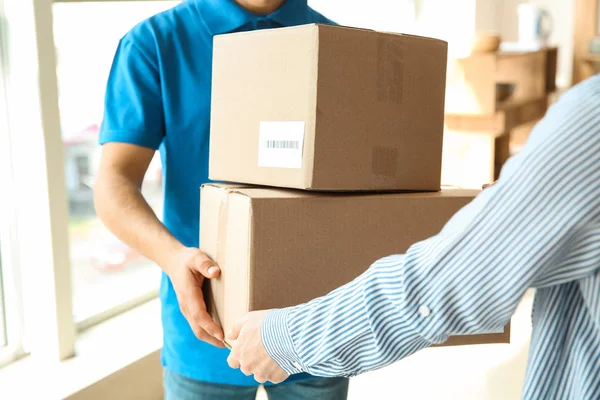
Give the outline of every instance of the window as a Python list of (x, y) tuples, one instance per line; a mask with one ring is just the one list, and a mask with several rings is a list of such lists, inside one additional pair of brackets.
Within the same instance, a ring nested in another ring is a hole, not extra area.
[[(74, 318), (77, 323), (88, 325), (103, 314), (113, 315), (110, 311), (137, 304), (156, 296), (160, 277), (160, 269), (135, 251), (118, 240), (104, 227), (95, 214), (92, 190), (101, 150), (97, 140), (103, 114), (105, 87), (117, 45), (122, 36), (142, 20), (176, 5), (178, 1), (103, 1), (99, 2), (56, 2), (53, 6), (54, 28), (54, 38), (56, 50), (60, 118), (65, 157), (64, 164), (69, 207), (69, 219), (70, 251)], [(147, 174), (143, 187), (143, 193), (158, 216), (162, 216), (163, 193), (161, 179), (161, 164), (157, 154)]]
[[(66, 360), (74, 354), (76, 333), (156, 297), (160, 280), (160, 269), (120, 242), (105, 229), (95, 215), (92, 192), (100, 155), (97, 137), (102, 118), (105, 86), (118, 42), (124, 34), (142, 20), (176, 5), (179, 1), (103, 1), (77, 2), (70, 0), (49, 2), (14, 0), (0, 0), (0, 193), (0, 241), (2, 261), (0, 273), (0, 367), (26, 354), (49, 361)], [(162, 189), (160, 160), (155, 157), (143, 186), (143, 192), (158, 215), (162, 216)]]

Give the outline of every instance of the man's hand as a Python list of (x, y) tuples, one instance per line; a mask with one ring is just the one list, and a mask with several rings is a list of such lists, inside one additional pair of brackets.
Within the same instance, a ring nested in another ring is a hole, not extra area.
[(181, 310), (198, 338), (219, 347), (224, 347), (222, 342), (223, 336), (222, 330), (211, 318), (207, 312), (202, 293), (202, 284), (205, 278), (215, 278), (219, 276), (220, 270), (213, 261), (198, 249), (186, 247), (172, 235), (157, 217), (142, 195), (141, 190), (143, 179), (156, 151), (145, 147), (122, 143), (106, 143), (103, 148), (99, 172), (94, 189), (95, 206), (99, 216), (112, 233), (128, 245), (159, 265), (171, 279), (178, 299)]
[(218, 347), (224, 347), (223, 341), (224, 337), (222, 329), (215, 323), (207, 311), (203, 296), (202, 287), (205, 278), (211, 279), (219, 276), (220, 269), (213, 260), (197, 248), (185, 248), (174, 255), (171, 265), (166, 270), (172, 282), (182, 312), (197, 338)]
[(247, 314), (242, 320), (238, 321), (227, 335), (227, 340), (233, 343), (233, 347), (230, 355), (228, 361), (229, 366), (236, 369), (240, 368), (243, 373), (248, 376), (253, 375), (255, 380), (260, 383), (264, 383), (268, 381), (274, 383), (280, 383), (288, 378), (287, 373), (268, 355), (261, 338), (261, 325), (268, 311), (261, 311)]
[(159, 265), (171, 279), (177, 296), (180, 308), (195, 334), (199, 339), (223, 348), (223, 331), (207, 313), (202, 291), (202, 284), (205, 278), (217, 278), (221, 271), (212, 260), (198, 249), (185, 247), (180, 241), (173, 236), (157, 217), (142, 195), (141, 190), (144, 177), (155, 153), (152, 149), (124, 143), (106, 143), (103, 148), (99, 172), (94, 189), (94, 197), (96, 209), (100, 218), (112, 233), (128, 245)]

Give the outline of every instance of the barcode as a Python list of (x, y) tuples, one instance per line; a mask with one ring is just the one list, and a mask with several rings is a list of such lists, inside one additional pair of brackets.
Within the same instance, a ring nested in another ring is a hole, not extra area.
[(268, 140), (270, 141), (266, 141), (266, 148), (271, 149), (291, 149), (298, 150), (300, 147), (300, 142), (298, 141), (280, 140)]
[(260, 126), (258, 142), (258, 166), (265, 168), (289, 168), (298, 169), (302, 168), (305, 127), (305, 123), (301, 121), (261, 121)]

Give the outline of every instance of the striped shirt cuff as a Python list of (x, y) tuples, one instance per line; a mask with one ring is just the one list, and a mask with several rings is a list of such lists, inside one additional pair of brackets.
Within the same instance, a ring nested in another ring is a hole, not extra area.
[(261, 337), (266, 350), (270, 357), (289, 375), (297, 374), (305, 371), (300, 362), (300, 360), (294, 348), (294, 344), (288, 328), (288, 318), (292, 310), (290, 307), (285, 309), (276, 309), (269, 312), (262, 323), (261, 332)]

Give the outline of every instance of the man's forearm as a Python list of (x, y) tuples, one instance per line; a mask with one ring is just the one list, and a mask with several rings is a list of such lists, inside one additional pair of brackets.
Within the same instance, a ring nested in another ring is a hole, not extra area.
[(184, 247), (167, 229), (158, 218), (143, 196), (139, 187), (132, 183), (125, 177), (112, 174), (110, 178), (104, 177), (98, 180), (94, 192), (96, 209), (100, 218), (110, 231), (122, 241), (156, 263), (167, 273), (169, 262), (166, 258)]
[[(402, 270), (398, 266), (403, 264), (404, 256), (395, 256), (380, 260), (358, 278), (326, 296), (296, 307), (271, 311), (264, 321), (261, 335), (268, 353), (288, 375), (304, 372), (317, 376), (330, 377), (340, 376), (351, 377), (372, 370), (379, 369), (428, 346), (433, 343), (420, 336), (410, 322), (409, 309), (404, 307), (405, 297), (401, 284)], [(446, 337), (437, 338), (436, 343), (442, 342)]]
[[(440, 234), (411, 246), (405, 256), (396, 256), (379, 261), (357, 280), (321, 298), (300, 306), (271, 312), (264, 321), (261, 333), (267, 353), (289, 374), (305, 371), (322, 376), (352, 375), (383, 366), (400, 359), (428, 342), (437, 344), (448, 336), (498, 332), (505, 326), (528, 288), (548, 287), (578, 281), (596, 273), (598, 266), (595, 258), (594, 219), (598, 214), (598, 174), (600, 138), (597, 128), (600, 118), (597, 97), (574, 103), (561, 103), (565, 108), (556, 108), (537, 129), (550, 129), (535, 147), (527, 146), (513, 160), (514, 169), (503, 172), (497, 184), (487, 189), (444, 228)], [(564, 122), (563, 117), (568, 113), (574, 114)]]

